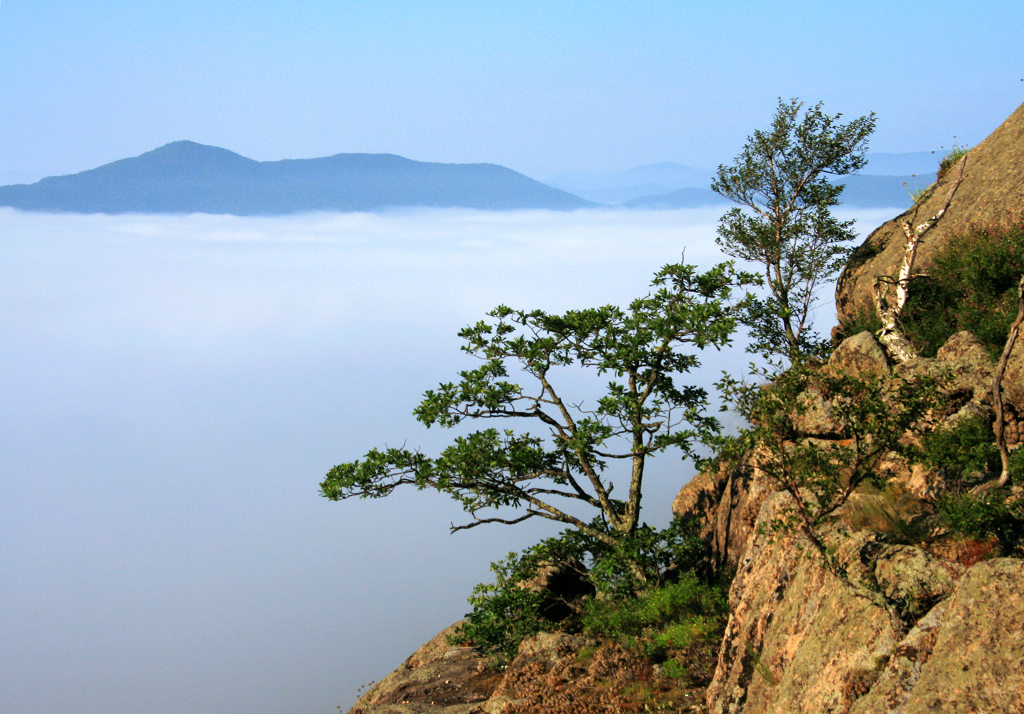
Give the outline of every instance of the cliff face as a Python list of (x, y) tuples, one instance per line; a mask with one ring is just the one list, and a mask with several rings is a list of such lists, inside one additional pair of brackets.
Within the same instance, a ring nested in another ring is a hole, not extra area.
[[(915, 546), (893, 536), (884, 523), (862, 518), (885, 499), (884, 494), (858, 494), (824, 535), (846, 579), (837, 576), (803, 536), (772, 527), (789, 514), (790, 495), (775, 490), (756, 464), (756, 454), (751, 463), (702, 474), (682, 489), (674, 504), (675, 513), (700, 517), (721, 566), (737, 568), (730, 592), (730, 617), (706, 700), (710, 712), (829, 712), (1024, 711), (1024, 674), (1017, 663), (1024, 660), (1024, 561), (1014, 558), (984, 560), (992, 544), (946, 535)], [(922, 374), (945, 375), (940, 411), (932, 417), (948, 423), (991, 410), (992, 361), (981, 344), (967, 332), (954, 334), (934, 359), (918, 359), (891, 369), (871, 333), (862, 333), (839, 344), (826, 369), (845, 374), (899, 379)], [(797, 437), (837, 443), (844, 438), (838, 424), (830, 422), (828, 396), (805, 392), (806, 411), (794, 422)], [(909, 500), (930, 498), (942, 484), (941, 474), (917, 464), (912, 468), (893, 465), (890, 484)], [(1020, 443), (1016, 430), (1010, 442)]]
[[(939, 600), (906, 632), (885, 608), (841, 582), (795, 537), (753, 532), (730, 594), (730, 617), (713, 681), (706, 695), (710, 712), (900, 712), (1016, 712), (1024, 709), (1024, 600), (1020, 586), (1024, 572), (1024, 560), (1004, 558), (987, 560), (968, 568), (957, 562), (942, 560), (914, 546), (886, 544), (866, 532), (838, 543), (838, 560), (855, 576), (876, 584), (889, 599), (908, 597), (922, 605)], [(785, 495), (772, 494), (757, 520), (765, 528), (785, 505)]]

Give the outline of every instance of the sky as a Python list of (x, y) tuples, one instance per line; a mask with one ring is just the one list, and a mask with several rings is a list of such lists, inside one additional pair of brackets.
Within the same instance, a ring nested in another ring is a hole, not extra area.
[(181, 139), (217, 145), (259, 160), (324, 156), (344, 152), (391, 152), (422, 161), (501, 163), (540, 180), (568, 170), (609, 171), (663, 160), (713, 168), (735, 156), (749, 132), (767, 123), (778, 98), (799, 97), (853, 117), (875, 110), (879, 120), (871, 150), (886, 152), (919, 151), (979, 142), (1024, 100), (1024, 45), (1020, 41), (1024, 7), (1014, 0), (813, 2), (571, 1), (337, 2), (333, 0), (255, 3), (238, 0), (183, 0), (175, 3), (117, 0), (89, 3), (54, 0), (8, 0), (0, 5), (0, 128), (0, 175), (17, 182), (80, 171)]
[[(51, 216), (0, 209), (0, 578), (0, 710), (17, 714), (52, 712), (333, 712), (352, 703), (359, 685), (385, 675), (421, 643), (465, 612), (469, 589), (488, 575), (487, 563), (543, 533), (523, 527), (448, 536), (452, 505), (418, 492), (375, 503), (327, 504), (316, 492), (324, 470), (373, 446), (412, 441), (428, 450), (444, 441), (418, 428), (409, 414), (423, 390), (452, 377), (459, 358), (455, 332), (498, 302), (549, 309), (627, 300), (643, 291), (653, 270), (670, 260), (713, 261), (714, 214), (708, 211), (485, 214), (448, 211), (242, 219), (220, 216)], [(389, 152), (424, 161), (500, 163), (540, 179), (567, 171), (612, 171), (661, 160), (710, 167), (730, 160), (750, 132), (767, 124), (779, 97), (800, 97), (850, 117), (877, 111), (874, 152), (922, 151), (978, 143), (1024, 100), (1024, 10), (1019, 2), (644, 2), (131, 2), (96, 3), (5, 0), (0, 6), (0, 183), (81, 171), (180, 139), (218, 145), (259, 160), (324, 156), (342, 152)], [(665, 465), (652, 501), (664, 506), (689, 474), (676, 463)], [(863, 232), (894, 214), (895, 210), (857, 214)]]

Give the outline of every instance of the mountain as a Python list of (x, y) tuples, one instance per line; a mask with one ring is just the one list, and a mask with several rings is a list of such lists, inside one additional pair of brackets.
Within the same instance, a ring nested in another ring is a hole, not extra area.
[(710, 169), (688, 166), (670, 161), (637, 166), (629, 169), (604, 173), (570, 172), (557, 175), (548, 179), (548, 184), (596, 202), (626, 204), (632, 199), (668, 193), (679, 188), (701, 187), (706, 189), (710, 185), (714, 172)]
[[(1013, 225), (1024, 213), (1024, 104), (988, 137), (968, 152), (961, 183), (957, 187), (941, 220), (921, 243), (916, 256), (918, 270), (928, 270), (936, 253), (958, 236), (976, 234), (980, 227), (999, 230)], [(945, 174), (932, 191), (923, 196), (913, 210), (895, 217), (875, 230), (856, 251), (838, 281), (836, 297), (840, 322), (851, 323), (856, 315), (874, 311), (874, 286), (879, 275), (897, 275), (905, 250), (904, 220), (916, 225), (937, 214), (943, 207), (953, 183), (951, 176)]]
[(288, 214), (315, 211), (366, 211), (405, 206), (460, 207), (490, 210), (529, 209), (569, 210), (593, 205), (584, 199), (543, 184), (507, 168), (491, 164), (450, 164), (419, 162), (390, 154), (342, 154), (321, 158), (259, 162), (221, 148), (179, 140), (136, 157), (124, 159), (76, 174), (46, 178), (33, 184), (0, 186), (0, 205), (35, 211), (64, 211), (84, 213), (210, 213), (244, 215)]
[(653, 195), (644, 195), (625, 201), (622, 205), (631, 208), (666, 209), (693, 208), (727, 205), (730, 201), (707, 188), (687, 187)]
[[(709, 190), (715, 171), (709, 169), (668, 162), (662, 162), (606, 173), (569, 172), (547, 179), (548, 184), (595, 202), (618, 204), (631, 208), (674, 209), (723, 205), (729, 202)], [(867, 173), (842, 178), (840, 182), (848, 186), (842, 197), (843, 204), (853, 207), (897, 207), (911, 205), (911, 193), (927, 186), (933, 180), (938, 161), (934, 152), (921, 152), (868, 154)]]
[[(545, 564), (530, 584), (567, 609), (597, 613), (605, 633), (551, 626), (523, 640), (503, 672), (487, 670), (485, 657), (469, 647), (452, 647), (446, 629), (364, 693), (349, 714), (426, 711), (447, 713), (525, 711), (564, 712), (645, 710), (755, 714), (782, 712), (847, 712), (851, 714), (953, 712), (1024, 712), (1024, 594), (1024, 551), (1020, 531), (1024, 486), (1017, 471), (1005, 486), (962, 460), (969, 448), (993, 448), (994, 391), (1002, 391), (999, 424), (1011, 454), (1024, 451), (1024, 359), (1019, 342), (997, 363), (982, 340), (932, 316), (931, 322), (946, 340), (933, 356), (893, 363), (871, 331), (835, 332), (836, 345), (826, 363), (813, 365), (807, 382), (766, 417), (783, 425), (774, 444), (762, 439), (739, 454), (725, 455), (680, 488), (671, 511), (696, 529), (690, 535), (710, 549), (709, 569), (730, 580), (727, 623), (713, 638), (711, 658), (697, 645), (710, 608), (693, 620), (673, 609), (669, 627), (652, 635), (649, 592), (638, 594), (635, 609), (590, 609), (595, 600), (566, 598), (565, 582), (550, 575), (579, 569), (579, 562)], [(919, 274), (935, 277), (943, 265), (933, 257), (952, 241), (979, 259), (1003, 233), (1019, 228), (1024, 209), (1024, 104), (994, 132), (946, 172), (915, 206), (878, 228), (849, 259), (836, 292), (840, 320), (848, 330), (860, 312), (876, 309), (871, 298), (880, 276), (895, 276), (907, 246), (903, 227), (934, 217), (927, 239), (920, 242)], [(871, 475), (884, 483), (861, 483), (825, 512), (813, 485), (855, 440), (852, 415), (891, 413), (905, 408), (903, 389), (917, 380), (935, 390), (926, 423), (915, 422), (899, 441), (920, 443), (929, 457), (876, 453)], [(957, 507), (955, 521), (935, 510), (944, 499)], [(813, 526), (801, 526), (800, 508), (817, 514)], [(975, 438), (963, 426), (973, 420), (982, 427)], [(942, 436), (950, 446), (938, 448), (929, 435)], [(855, 397), (870, 394), (874, 407)], [(780, 474), (792, 468), (788, 484)]]

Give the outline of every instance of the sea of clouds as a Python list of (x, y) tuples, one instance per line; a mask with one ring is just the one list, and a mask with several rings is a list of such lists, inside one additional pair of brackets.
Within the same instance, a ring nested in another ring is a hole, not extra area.
[[(422, 428), (409, 414), (423, 392), (469, 364), (455, 333), (497, 304), (558, 310), (607, 303), (623, 304), (646, 291), (653, 271), (680, 258), (706, 267), (723, 259), (714, 242), (717, 211), (490, 212), (435, 210), (286, 217), (49, 215), (0, 209), (0, 499), (6, 510), (0, 525), (0, 634), (0, 710), (24, 712), (333, 712), (354, 702), (358, 686), (384, 675), (422, 642), (463, 614), (472, 584), (488, 577), (488, 563), (557, 530), (544, 524), (447, 534), (461, 512), (436, 494), (412, 492), (375, 502), (327, 503), (316, 489), (325, 470), (374, 446), (406, 444), (434, 451), (446, 435)], [(665, 455), (650, 481), (648, 518), (666, 523), (671, 496), (693, 475), (691, 467)], [(739, 350), (711, 357), (698, 381), (709, 385), (723, 368), (740, 369), (747, 357)], [(897, 211), (878, 210), (852, 215), (865, 232)], [(817, 321), (826, 331), (835, 319), (827, 289)]]

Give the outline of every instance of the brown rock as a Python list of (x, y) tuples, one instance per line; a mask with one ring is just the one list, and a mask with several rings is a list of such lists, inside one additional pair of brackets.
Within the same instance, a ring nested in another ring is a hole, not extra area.
[(469, 647), (454, 647), (447, 641), (460, 623), (456, 623), (438, 634), (408, 658), (402, 666), (377, 683), (357, 701), (348, 714), (415, 714), (430, 712), (441, 714), (471, 714), (481, 711), (480, 704), (488, 699), (500, 681), (500, 675), (486, 668), (486, 658), (476, 653)]
[[(846, 570), (848, 583), (823, 567), (823, 557), (798, 535), (773, 533), (766, 527), (787, 512), (790, 496), (776, 492), (765, 501), (730, 593), (730, 618), (719, 654), (718, 668), (706, 695), (709, 711), (754, 714), (774, 712), (851, 712), (857, 714), (947, 712), (1024, 712), (1024, 593), (1024, 562), (1016, 559), (990, 560), (969, 567), (941, 560), (911, 546), (887, 546), (874, 533), (833, 531), (828, 537), (837, 561)], [(896, 609), (886, 603), (904, 603), (904, 614), (923, 615), (904, 637)]]
[(990, 364), (992, 360), (984, 344), (968, 331), (959, 331), (949, 337), (945, 344), (937, 350), (936, 358), (942, 361), (983, 364)]
[(886, 548), (878, 554), (874, 568), (875, 578), (883, 594), (890, 600), (903, 603), (910, 615), (930, 609), (932, 605), (952, 592), (956, 582), (965, 569), (962, 565), (939, 560), (919, 548), (907, 545), (895, 545)]
[(1024, 414), (1024, 343), (1019, 338), (1007, 365), (1002, 384), (1003, 396), (1004, 401), (1013, 406), (1018, 414)]
[(735, 568), (741, 560), (762, 503), (770, 490), (766, 478), (757, 470), (744, 463), (736, 467), (723, 463), (714, 471), (701, 473), (681, 489), (673, 502), (672, 511), (676, 516), (694, 516), (701, 528), (699, 534), (711, 544), (713, 557), (716, 567)]
[[(867, 691), (898, 638), (885, 610), (845, 585), (822, 565), (821, 556), (803, 539), (793, 534), (776, 534), (755, 529), (730, 592), (730, 618), (719, 655), (718, 667), (707, 694), (707, 704), (711, 712), (799, 712), (814, 713), (846, 711), (856, 698)], [(773, 520), (785, 514), (791, 501), (787, 495), (775, 492), (765, 502), (757, 524), (767, 530)]]
[(798, 394), (796, 401), (796, 407), (791, 415), (792, 425), (798, 435), (810, 437), (825, 437), (836, 436), (841, 430), (831, 403), (825, 399), (816, 388), (812, 387)]
[(1024, 593), (1021, 588), (1024, 577), (1024, 562), (1016, 559), (996, 559), (974, 565), (960, 580), (952, 596), (932, 610), (894, 649), (886, 667), (871, 690), (852, 707), (851, 714), (897, 711), (906, 714), (933, 712), (1024, 712)]
[[(996, 230), (1005, 229), (1019, 219), (1024, 210), (1024, 104), (986, 139), (968, 152), (962, 180), (945, 215), (926, 235), (919, 246), (915, 270), (926, 270), (937, 251), (957, 235), (967, 235), (977, 228)], [(836, 302), (840, 322), (847, 325), (860, 313), (873, 310), (873, 286), (876, 276), (896, 276), (903, 257), (905, 237), (900, 225), (905, 219), (915, 226), (928, 220), (941, 208), (959, 168), (954, 168), (935, 184), (930, 196), (909, 210), (875, 230), (855, 252), (840, 277), (837, 285)]]
[(891, 372), (885, 353), (875, 338), (870, 332), (864, 331), (842, 341), (835, 349), (829, 360), (829, 367), (833, 372), (846, 374), (862, 378), (887, 377)]

